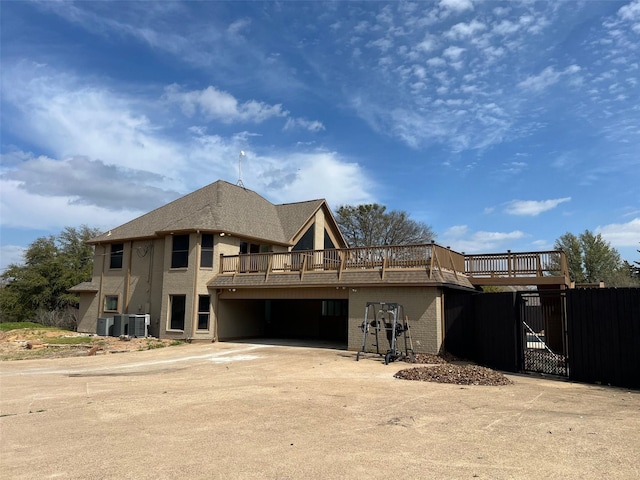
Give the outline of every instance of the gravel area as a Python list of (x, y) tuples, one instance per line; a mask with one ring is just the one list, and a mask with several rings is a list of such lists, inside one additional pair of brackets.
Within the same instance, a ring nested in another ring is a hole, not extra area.
[(504, 385), (508, 385), (512, 383), (509, 379), (502, 374), (488, 368), (474, 365), (459, 365), (446, 363), (430, 366), (412, 368), (401, 370), (393, 376), (399, 379), (425, 381), (463, 385), (486, 385), (491, 386)]
[(442, 364), (447, 363), (447, 360), (440, 356), (432, 354), (416, 353), (414, 356), (414, 360), (413, 363), (409, 357), (403, 357), (402, 360), (408, 363), (425, 364)]

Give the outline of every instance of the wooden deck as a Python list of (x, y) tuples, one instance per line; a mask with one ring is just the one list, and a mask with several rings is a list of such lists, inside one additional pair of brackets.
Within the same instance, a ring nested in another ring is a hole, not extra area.
[(556, 285), (563, 287), (570, 287), (570, 280), (565, 253), (560, 251), (524, 252), (514, 252), (508, 251), (507, 253), (489, 254), (465, 255), (465, 273), (473, 284), (479, 286), (517, 286), (540, 285)]
[(326, 278), (326, 283), (331, 284), (352, 278), (355, 273), (377, 272), (380, 283), (387, 283), (390, 277), (402, 271), (409, 274), (414, 271), (430, 279), (447, 278), (476, 286), (541, 285), (556, 285), (567, 288), (570, 284), (565, 253), (561, 251), (527, 252), (512, 252), (493, 254), (465, 255), (432, 243), (416, 245), (363, 247), (340, 249), (247, 254), (230, 256), (221, 255), (218, 279), (225, 276), (226, 284), (233, 283), (243, 284), (242, 277), (260, 278), (265, 283), (276, 283), (272, 277), (286, 275), (278, 278), (277, 284), (299, 285), (307, 283), (304, 276), (314, 276), (314, 285), (318, 278)]

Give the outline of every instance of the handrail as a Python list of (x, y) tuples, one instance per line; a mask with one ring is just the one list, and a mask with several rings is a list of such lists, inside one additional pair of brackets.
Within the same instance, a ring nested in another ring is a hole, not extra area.
[(282, 273), (298, 273), (301, 277), (307, 272), (336, 272), (340, 278), (344, 271), (380, 270), (383, 278), (387, 271), (395, 269), (425, 269), (431, 276), (434, 271), (446, 272), (478, 279), (503, 277), (508, 278), (522, 278), (552, 276), (562, 276), (569, 279), (566, 256), (562, 251), (516, 252), (465, 255), (434, 243), (410, 245), (358, 247), (353, 248), (242, 254), (230, 256), (221, 255), (219, 273), (224, 274), (263, 273), (266, 278), (273, 274)]
[(287, 273), (307, 271), (331, 271), (385, 269), (413, 269), (418, 268), (433, 269), (432, 263), (434, 256), (438, 257), (439, 264), (443, 270), (453, 271), (464, 274), (464, 257), (460, 254), (435, 244), (436, 243), (411, 245), (359, 247), (340, 249), (313, 250), (266, 253), (253, 253), (228, 256), (222, 255), (220, 260), (220, 273)]
[(562, 276), (568, 279), (569, 275), (565, 252), (559, 251), (525, 252), (515, 252), (507, 251), (506, 253), (465, 255), (465, 274), (471, 278), (487, 278), (500, 277), (513, 278), (555, 276)]

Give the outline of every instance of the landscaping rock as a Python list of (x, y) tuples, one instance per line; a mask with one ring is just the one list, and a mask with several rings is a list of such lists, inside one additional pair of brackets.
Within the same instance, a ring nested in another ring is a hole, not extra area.
[(425, 381), (463, 385), (485, 385), (492, 386), (513, 384), (510, 380), (502, 374), (488, 368), (474, 365), (459, 365), (446, 363), (438, 365), (405, 369), (396, 373), (394, 377), (399, 379)]
[(403, 361), (410, 363), (423, 364), (439, 364), (448, 363), (445, 359), (437, 355), (431, 354), (419, 353), (414, 354), (414, 359), (413, 363), (409, 357), (404, 357)]

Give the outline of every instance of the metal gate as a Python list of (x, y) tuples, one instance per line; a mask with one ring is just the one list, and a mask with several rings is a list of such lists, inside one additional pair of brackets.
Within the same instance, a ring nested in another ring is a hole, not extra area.
[(567, 348), (567, 321), (566, 292), (558, 291), (519, 292), (520, 322), (521, 365), (524, 371), (535, 372), (563, 376), (568, 376), (569, 372)]

